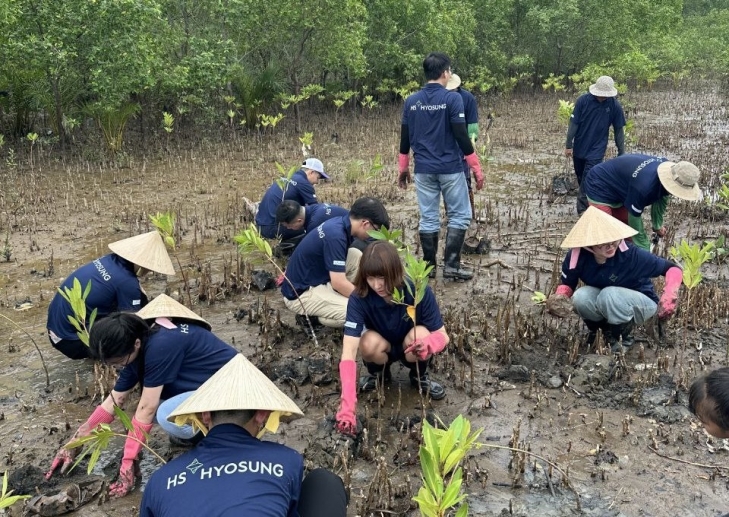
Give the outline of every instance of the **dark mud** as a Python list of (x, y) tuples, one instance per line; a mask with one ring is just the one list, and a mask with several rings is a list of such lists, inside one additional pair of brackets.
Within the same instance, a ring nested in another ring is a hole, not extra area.
[[(462, 413), (482, 432), (480, 446), (463, 465), (472, 515), (713, 516), (729, 510), (725, 464), (729, 448), (724, 442), (708, 438), (686, 409), (686, 388), (701, 371), (726, 364), (729, 300), (726, 294), (726, 265), (708, 265), (703, 285), (682, 297), (682, 308), (660, 337), (652, 324), (636, 330), (637, 343), (623, 363), (615, 365), (600, 339), (592, 351), (579, 347), (584, 330), (575, 316), (557, 321), (531, 302), (533, 291), (549, 292), (557, 281), (562, 252), (557, 246), (577, 218), (567, 182), (554, 189), (553, 178), (566, 170), (562, 149), (564, 130), (556, 120), (557, 96), (516, 95), (481, 102), (481, 110), (494, 110), (498, 119), (489, 134), (493, 159), (485, 168), (487, 187), (476, 195), (477, 219), (471, 234), (489, 239), (489, 254), (463, 256), (478, 272), (470, 283), (432, 282), (451, 336), (449, 351), (434, 361), (432, 376), (448, 388), (446, 400), (423, 402), (400, 367), (393, 367), (393, 381), (377, 392), (360, 396), (358, 409), (363, 431), (355, 440), (331, 432), (339, 397), (338, 368), (342, 332), (316, 328), (318, 345), (285, 309), (276, 290), (265, 290), (274, 268), (250, 257), (238, 257), (231, 237), (246, 225), (241, 197), (257, 198), (277, 174), (272, 161), (291, 164), (301, 160), (297, 136), (284, 122), (278, 133), (260, 139), (236, 136), (170, 144), (171, 151), (128, 158), (123, 168), (65, 162), (43, 147), (30, 169), (20, 152), (15, 169), (1, 159), (0, 232), (7, 237), (11, 260), (0, 264), (0, 311), (18, 325), (0, 319), (0, 346), (7, 351), (0, 359), (0, 456), (17, 493), (51, 496), (72, 485), (114, 480), (123, 440), (120, 436), (88, 477), (83, 464), (69, 477), (41, 478), (55, 453), (103, 396), (105, 387), (95, 380), (93, 364), (62, 359), (49, 345), (44, 331), (46, 306), (60, 280), (78, 266), (106, 252), (106, 243), (149, 229), (147, 214), (165, 210), (176, 211), (181, 245), (176, 253), (189, 281), (189, 299), (220, 336), (242, 351), (297, 402), (307, 416), (282, 426), (280, 434), (269, 437), (302, 451), (309, 467), (327, 466), (341, 475), (351, 492), (350, 515), (417, 515), (411, 497), (419, 490), (418, 435), (423, 418), (447, 422)], [(630, 93), (625, 101), (634, 107), (637, 142), (628, 149), (696, 162), (711, 195), (729, 162), (726, 98), (712, 84), (696, 84), (690, 89)], [(347, 206), (360, 195), (376, 195), (386, 202), (395, 225), (411, 243), (417, 231), (415, 194), (394, 188), (394, 165), (373, 179), (356, 160), (368, 163), (378, 153), (393, 164), (399, 116), (397, 109), (385, 109), (335, 127), (329, 118), (309, 119), (315, 138), (338, 131), (340, 144), (322, 141), (315, 150), (336, 180), (317, 189), (321, 200)], [(672, 203), (667, 218), (669, 234), (659, 253), (681, 238), (696, 240), (727, 234), (726, 217), (710, 206)], [(84, 516), (129, 516), (137, 514), (142, 487), (121, 501), (96, 497), (75, 512)], [(155, 277), (144, 282), (150, 296), (164, 291), (188, 304), (188, 293), (181, 278)], [(156, 427), (149, 444), (167, 460), (180, 453)], [(157, 467), (157, 460), (147, 453), (141, 462), (145, 479)], [(26, 333), (39, 345), (49, 368), (49, 386), (36, 349)], [(538, 458), (498, 448), (510, 445), (533, 452)], [(358, 182), (345, 181), (358, 166), (364, 170)]]

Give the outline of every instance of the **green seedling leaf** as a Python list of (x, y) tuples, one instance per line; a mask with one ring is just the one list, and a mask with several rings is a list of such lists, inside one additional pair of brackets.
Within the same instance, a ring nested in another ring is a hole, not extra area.
[(462, 469), (458, 468), (449, 482), (448, 486), (445, 490), (441, 506), (445, 509), (450, 509), (466, 498), (465, 494), (461, 495), (460, 494), (462, 483)]
[(468, 515), (469, 508), (468, 504), (464, 502), (459, 508), (460, 509), (456, 512), (455, 517), (467, 517)]
[(543, 304), (546, 302), (547, 297), (543, 292), (535, 291), (532, 296), (531, 300), (533, 303), (538, 305)]
[(421, 468), (423, 470), (425, 485), (433, 495), (436, 501), (439, 501), (442, 497), (444, 490), (444, 483), (442, 478), (438, 471), (438, 465), (430, 451), (421, 446), (420, 451)]
[(119, 418), (120, 422), (121, 422), (127, 431), (133, 431), (134, 429), (131, 419), (123, 410), (122, 408), (115, 404), (113, 409), (115, 416)]

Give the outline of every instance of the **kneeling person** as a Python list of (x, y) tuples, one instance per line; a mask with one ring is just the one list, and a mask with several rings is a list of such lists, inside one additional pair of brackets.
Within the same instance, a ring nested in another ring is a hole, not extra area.
[(348, 215), (349, 211), (341, 207), (324, 203), (318, 203), (306, 206), (303, 206), (294, 200), (285, 200), (280, 204), (276, 210), (276, 222), (287, 230), (293, 232), (304, 232), (294, 237), (285, 239), (281, 243), (281, 249), (287, 250), (285, 254), (291, 254), (294, 248), (300, 243), (306, 233), (312, 232), (320, 225), (327, 220)]

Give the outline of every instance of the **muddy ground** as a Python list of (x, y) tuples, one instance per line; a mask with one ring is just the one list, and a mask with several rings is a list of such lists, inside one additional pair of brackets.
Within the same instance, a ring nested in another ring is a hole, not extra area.
[[(728, 364), (726, 265), (709, 264), (703, 285), (682, 297), (680, 310), (660, 338), (653, 324), (637, 330), (638, 344), (616, 371), (601, 345), (590, 351), (579, 348), (582, 327), (576, 317), (557, 321), (531, 302), (532, 290), (551, 292), (563, 254), (558, 245), (575, 220), (574, 197), (552, 192), (552, 178), (566, 169), (562, 153), (565, 128), (556, 119), (557, 96), (523, 93), (480, 101), (482, 119), (491, 110), (497, 119), (488, 134), (491, 160), (484, 164), (488, 186), (476, 195), (480, 222), (472, 231), (491, 240), (489, 255), (464, 257), (479, 273), (469, 283), (432, 282), (452, 340), (448, 353), (436, 358), (432, 376), (447, 386), (448, 398), (424, 405), (408, 384), (406, 372), (395, 366), (393, 382), (380, 394), (360, 396), (359, 412), (368, 429), (356, 443), (331, 432), (331, 419), (338, 405), (337, 365), (342, 332), (319, 329), (317, 348), (284, 307), (279, 293), (249, 287), (253, 268), (272, 268), (237, 254), (231, 237), (246, 224), (241, 197), (258, 198), (276, 175), (275, 161), (291, 166), (302, 159), (298, 136), (287, 119), (273, 133), (255, 137), (224, 130), (214, 135), (174, 135), (167, 141), (140, 140), (130, 125), (129, 152), (114, 165), (99, 161), (99, 142), (89, 140), (67, 159), (42, 144), (30, 149), (0, 149), (0, 314), (0, 322), (0, 457), (17, 493), (52, 495), (72, 483), (92, 483), (85, 493), (91, 501), (75, 512), (83, 516), (131, 516), (137, 513), (141, 490), (119, 501), (93, 497), (104, 489), (93, 482), (111, 480), (115, 474), (122, 439), (103, 456), (91, 479), (82, 472), (46, 483), (41, 477), (57, 449), (100, 401), (93, 363), (69, 361), (53, 350), (45, 336), (45, 311), (58, 283), (76, 267), (103, 254), (109, 242), (150, 229), (146, 214), (168, 210), (177, 212), (180, 243), (176, 256), (188, 280), (194, 309), (210, 321), (214, 331), (252, 359), (305, 409), (306, 417), (286, 425), (276, 439), (303, 452), (309, 465), (335, 468), (351, 489), (350, 515), (417, 515), (411, 499), (419, 487), (418, 423), (423, 414), (448, 422), (460, 413), (468, 416), (475, 428), (483, 428), (482, 444), (464, 464), (472, 515), (713, 516), (729, 511), (727, 477), (729, 445), (709, 438), (686, 410), (686, 388), (701, 371)], [(383, 198), (395, 224), (411, 243), (418, 231), (414, 188), (404, 193), (395, 187), (399, 108), (383, 107), (337, 123), (328, 115), (307, 117), (304, 129), (315, 132), (314, 154), (323, 160), (335, 181), (317, 188), (319, 199), (347, 206), (362, 194)], [(624, 100), (636, 129), (628, 149), (692, 161), (703, 170), (702, 185), (712, 192), (729, 164), (727, 98), (712, 82), (629, 93)], [(669, 234), (659, 253), (681, 237), (708, 240), (728, 231), (722, 211), (704, 204), (673, 203), (667, 216)], [(149, 277), (144, 284), (151, 297), (164, 291), (189, 304), (182, 278)], [(166, 459), (179, 453), (156, 428), (150, 444)], [(532, 451), (542, 459), (490, 447), (511, 444)], [(384, 170), (370, 174), (375, 155), (384, 156)], [(149, 454), (142, 463), (146, 476), (157, 466)], [(48, 382), (32, 339), (39, 346), (48, 368)], [(555, 462), (567, 479), (543, 460)], [(10, 512), (21, 515), (22, 503)]]

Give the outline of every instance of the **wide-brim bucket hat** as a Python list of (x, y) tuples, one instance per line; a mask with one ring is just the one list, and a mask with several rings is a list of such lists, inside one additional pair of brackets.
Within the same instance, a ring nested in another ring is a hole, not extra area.
[(447, 90), (454, 90), (460, 86), (461, 84), (461, 80), (459, 76), (457, 74), (453, 73), (447, 82), (446, 87)]
[(618, 241), (634, 236), (638, 233), (635, 229), (623, 223), (617, 219), (593, 206), (589, 206), (572, 228), (561, 244), (561, 248), (577, 248), (586, 247)]
[(589, 90), (592, 95), (599, 97), (615, 97), (619, 94), (616, 88), (615, 89), (614, 81), (611, 77), (607, 76), (600, 76), (594, 84), (590, 85)]
[(148, 320), (153, 320), (159, 318), (181, 318), (189, 320), (201, 322), (209, 331), (212, 327), (207, 321), (190, 309), (163, 293), (159, 295), (143, 308), (139, 310), (136, 314), (143, 319)]
[(108, 245), (109, 249), (114, 253), (131, 262), (146, 269), (171, 276), (175, 276), (175, 270), (162, 238), (157, 230), (113, 242)]
[(700, 176), (700, 172), (698, 168), (690, 162), (685, 161), (673, 162), (667, 161), (659, 164), (657, 171), (658, 178), (665, 189), (671, 194), (681, 199), (692, 201), (698, 201), (701, 197), (701, 191), (698, 183)]
[(168, 420), (179, 425), (190, 423), (204, 432), (208, 431), (201, 422), (200, 413), (205, 412), (246, 410), (263, 410), (271, 412), (265, 429), (275, 433), (281, 417), (298, 417), (304, 414), (294, 401), (285, 394), (262, 372), (242, 354), (237, 354), (217, 372), (204, 383), (188, 398), (170, 413)]

